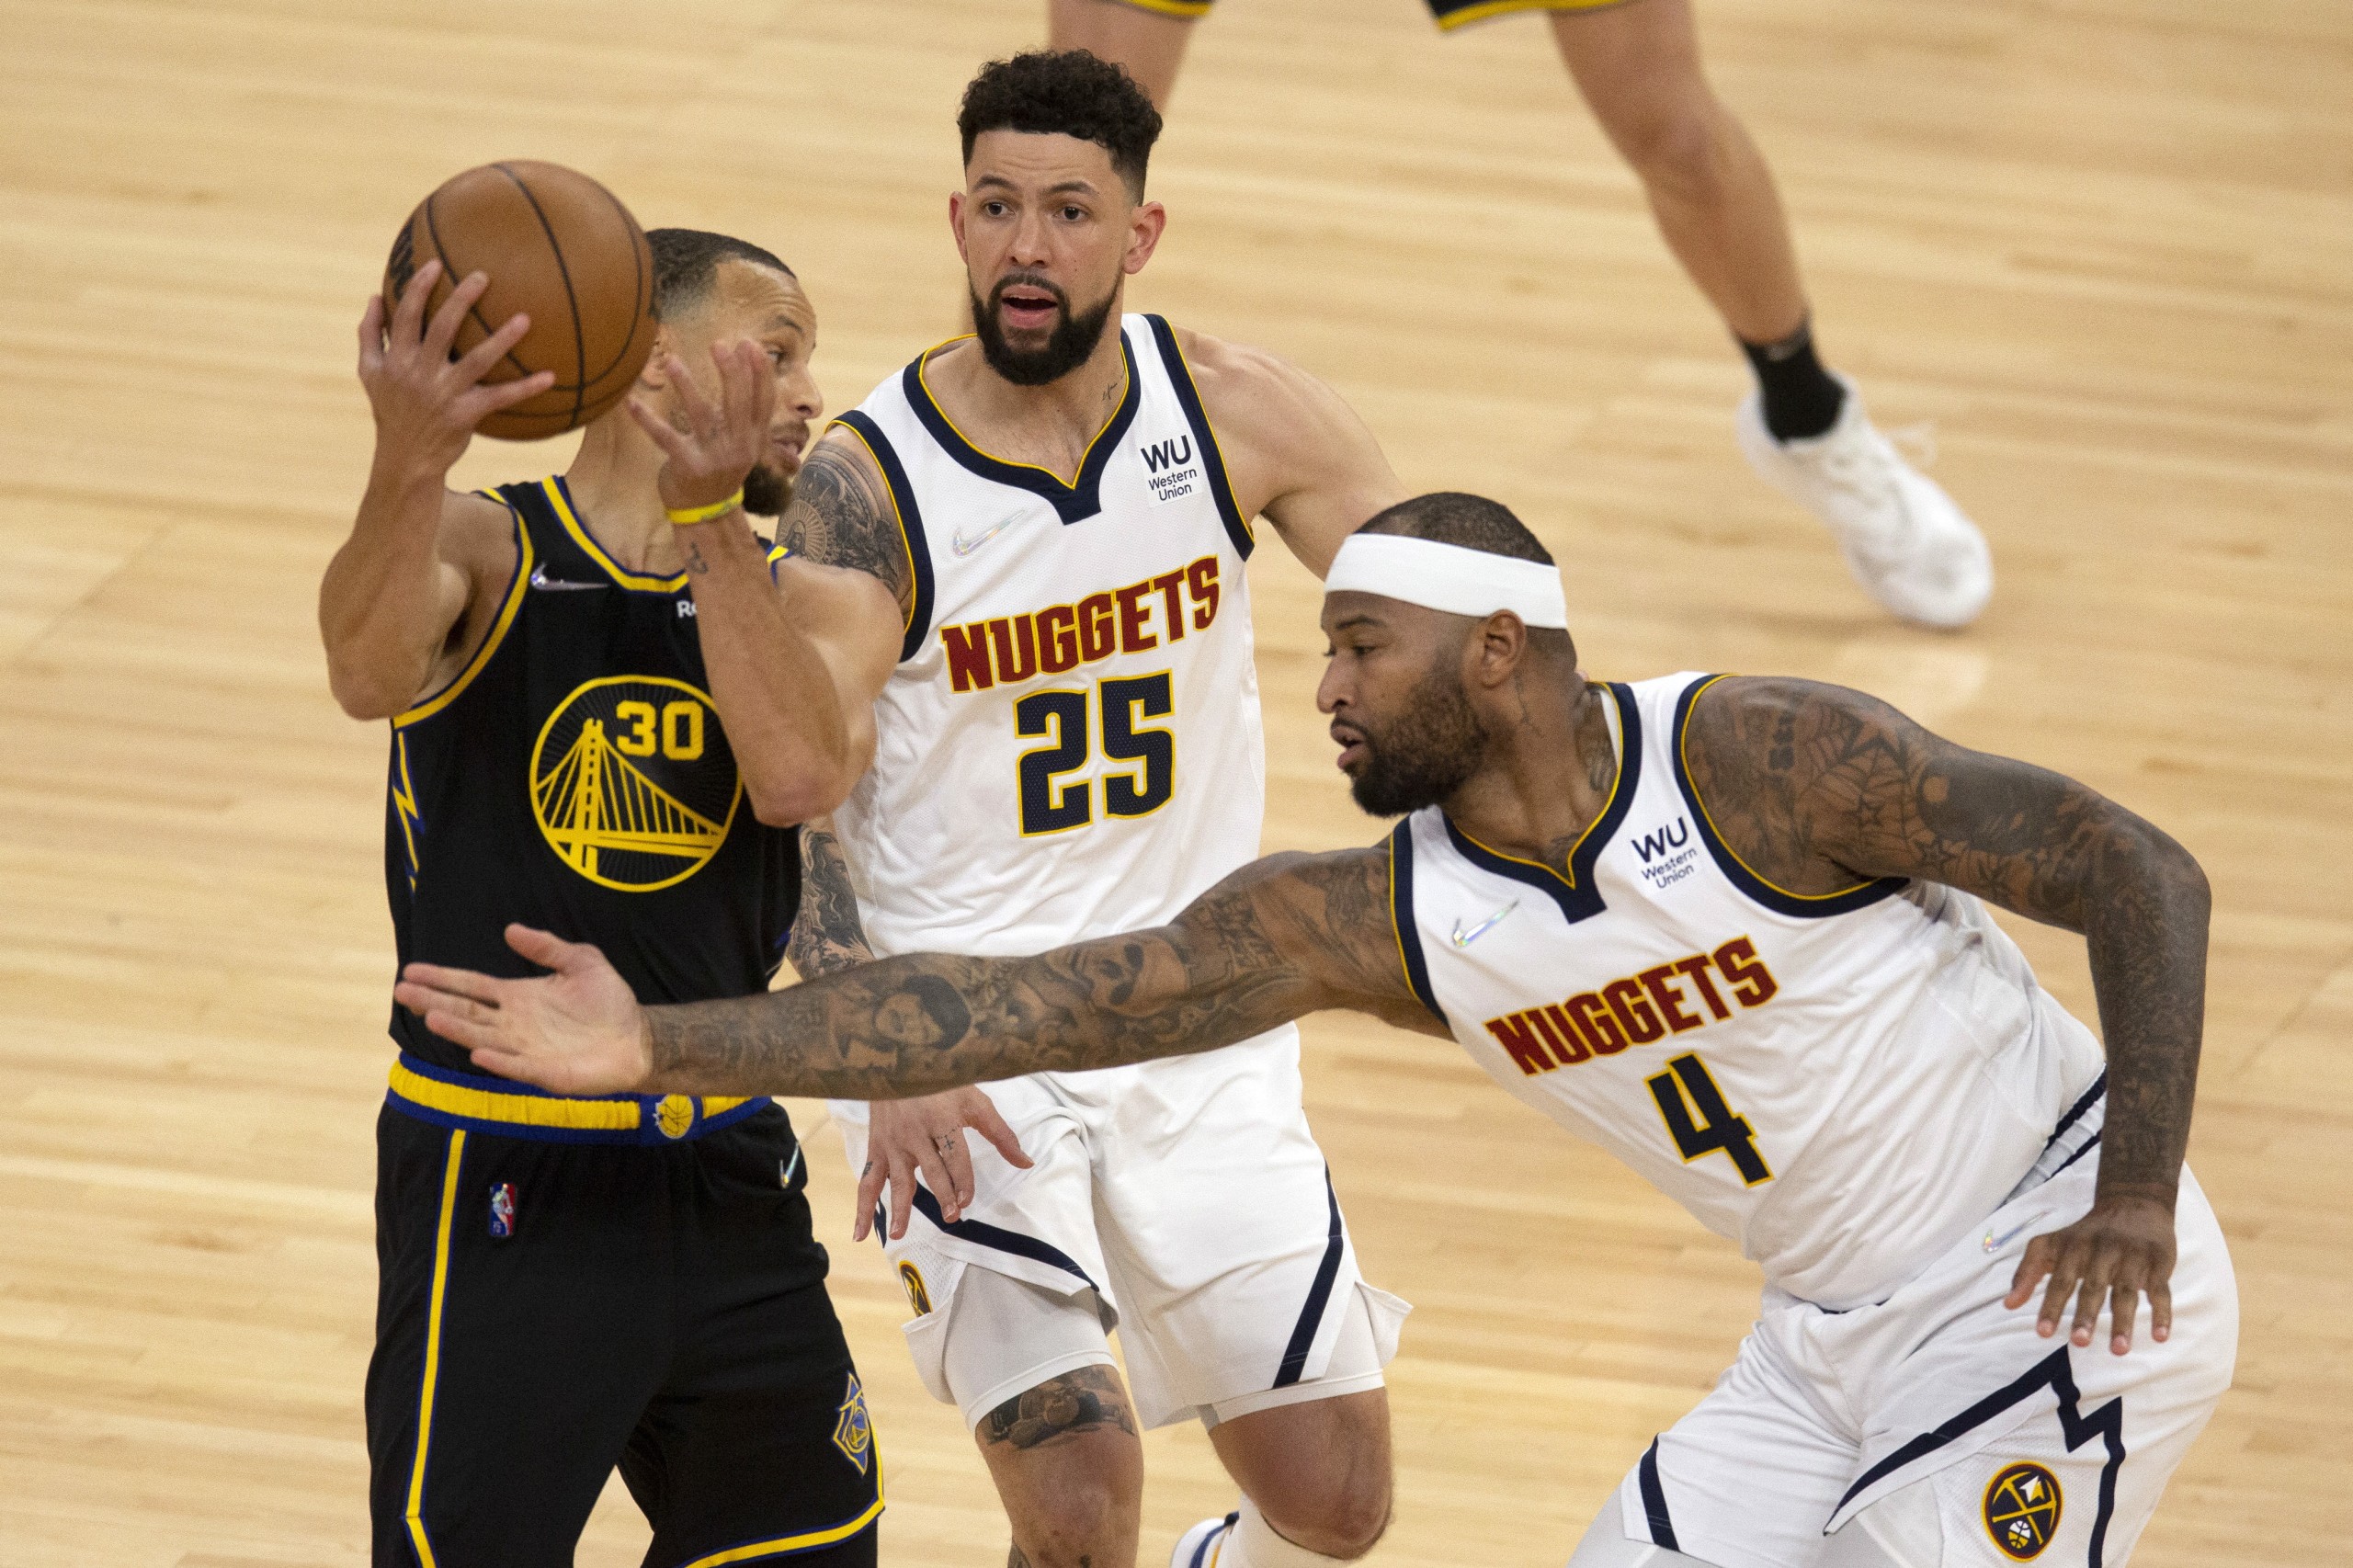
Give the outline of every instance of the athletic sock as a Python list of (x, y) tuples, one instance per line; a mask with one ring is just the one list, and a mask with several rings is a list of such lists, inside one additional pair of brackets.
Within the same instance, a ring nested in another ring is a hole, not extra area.
[(1843, 407), (1845, 390), (1823, 367), (1813, 348), (1809, 317), (1793, 334), (1772, 344), (1756, 344), (1737, 339), (1752, 367), (1759, 387), (1765, 426), (1776, 440), (1785, 442), (1823, 435), (1835, 424)]
[(1337, 1568), (1347, 1561), (1315, 1553), (1279, 1535), (1254, 1503), (1245, 1496), (1241, 1502), (1238, 1521), (1215, 1550), (1217, 1568)]

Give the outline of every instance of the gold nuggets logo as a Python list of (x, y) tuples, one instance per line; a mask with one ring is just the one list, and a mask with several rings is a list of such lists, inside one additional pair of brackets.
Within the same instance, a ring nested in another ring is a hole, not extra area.
[(925, 1281), (919, 1268), (912, 1262), (903, 1261), (897, 1264), (897, 1271), (913, 1310), (917, 1316), (928, 1315), (933, 1310)]
[(831, 1440), (863, 1475), (870, 1469), (873, 1454), (873, 1437), (871, 1425), (858, 1379), (853, 1373), (848, 1376), (845, 1398), (837, 1411), (837, 1423)]
[(1995, 1545), (2010, 1559), (2022, 1562), (2036, 1558), (2049, 1546), (2060, 1524), (2063, 1503), (2060, 1484), (2051, 1471), (2038, 1463), (2023, 1462), (2007, 1466), (1994, 1477), (1985, 1493), (1983, 1506), (1985, 1526)]
[(598, 885), (623, 892), (649, 892), (678, 884), (699, 869), (722, 845), (741, 800), (741, 778), (709, 696), (685, 682), (655, 676), (620, 676), (597, 679), (576, 688), (549, 715), (530, 757), (533, 813), (545, 839), (565, 864)]

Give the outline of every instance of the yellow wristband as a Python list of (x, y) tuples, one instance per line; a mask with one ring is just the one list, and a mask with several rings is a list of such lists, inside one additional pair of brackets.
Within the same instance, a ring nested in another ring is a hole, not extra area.
[(708, 522), (739, 507), (744, 501), (744, 490), (740, 489), (721, 502), (692, 508), (665, 510), (667, 520), (674, 526), (691, 526)]

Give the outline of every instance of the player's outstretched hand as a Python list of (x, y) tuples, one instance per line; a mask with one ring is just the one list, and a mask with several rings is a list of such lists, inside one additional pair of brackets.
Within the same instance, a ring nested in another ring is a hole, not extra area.
[(542, 370), (517, 380), (484, 384), (483, 379), (529, 331), (529, 317), (518, 312), (472, 348), (453, 360), (450, 353), (458, 332), (490, 281), (479, 271), (460, 281), (428, 324), (424, 318), (426, 303), (442, 272), (438, 258), (419, 268), (395, 305), (372, 296), (358, 330), (358, 375), (369, 399), (376, 424), (379, 460), (411, 460), (436, 473), (444, 472), (461, 456), (477, 426), (488, 415), (544, 392), (553, 384), (553, 373)]
[(643, 1015), (628, 985), (593, 945), (567, 943), (544, 931), (512, 924), (506, 928), (506, 942), (527, 960), (555, 971), (541, 978), (512, 980), (422, 963), (407, 964), (393, 993), (397, 1003), (421, 1015), (434, 1032), (469, 1050), (476, 1065), (559, 1094), (586, 1096), (638, 1092), (652, 1071)]
[(889, 1234), (893, 1240), (904, 1236), (918, 1172), (940, 1205), (943, 1220), (953, 1223), (974, 1195), (974, 1176), (964, 1129), (979, 1132), (1012, 1165), (1026, 1169), (1033, 1164), (987, 1096), (975, 1086), (929, 1096), (871, 1103), (867, 1157), (857, 1196), (853, 1241), (863, 1241), (870, 1232), (882, 1188), (887, 1185), (890, 1194)]
[(745, 339), (722, 346), (714, 343), (710, 353), (719, 374), (720, 402), (714, 405), (688, 378), (684, 362), (673, 353), (664, 356), (665, 372), (677, 398), (679, 423), (665, 421), (634, 394), (626, 403), (631, 414), (668, 459), (657, 475), (656, 487), (665, 507), (678, 512), (718, 504), (738, 492), (767, 449), (778, 389), (760, 345)]
[(2103, 1303), (2111, 1309), (2111, 1352), (2120, 1356), (2130, 1351), (2140, 1295), (2149, 1297), (2151, 1338), (2160, 1343), (2169, 1338), (2172, 1314), (2169, 1282), (2177, 1252), (2172, 1207), (2155, 1199), (2133, 1194), (2099, 1198), (2082, 1221), (2030, 1240), (2016, 1273), (2006, 1305), (2016, 1310), (2033, 1297), (2038, 1283), (2048, 1278), (2036, 1328), (2046, 1338), (2057, 1333), (2071, 1296), (2076, 1300), (2069, 1339), (2077, 1347), (2089, 1347)]

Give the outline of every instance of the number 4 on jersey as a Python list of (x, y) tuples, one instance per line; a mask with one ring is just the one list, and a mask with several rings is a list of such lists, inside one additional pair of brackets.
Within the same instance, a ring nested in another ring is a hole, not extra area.
[(1646, 1084), (1686, 1164), (1720, 1150), (1730, 1157), (1745, 1183), (1752, 1187), (1772, 1179), (1772, 1173), (1757, 1151), (1752, 1124), (1730, 1109), (1715, 1082), (1696, 1054), (1686, 1054), (1669, 1061), (1668, 1069), (1647, 1079)]

